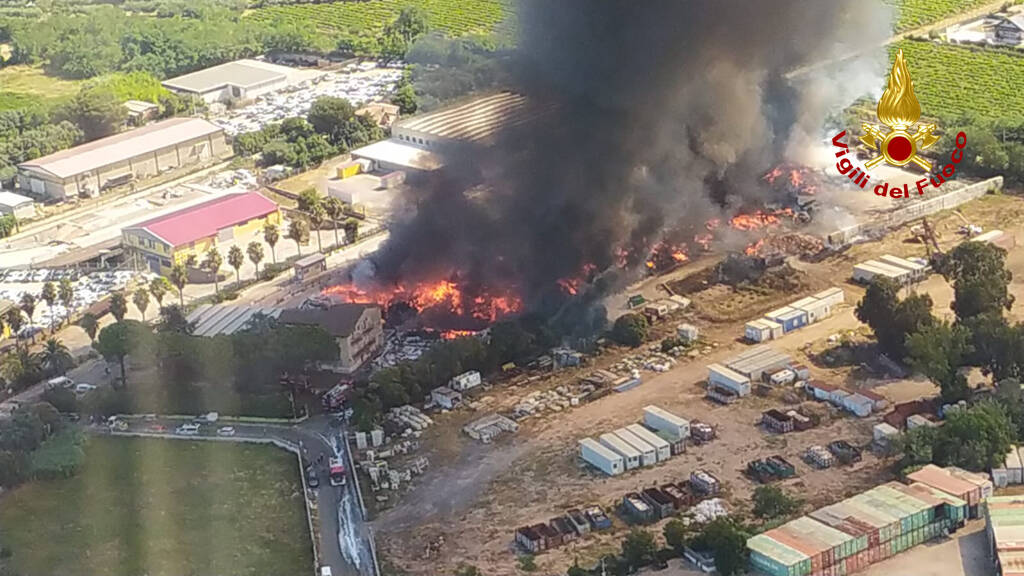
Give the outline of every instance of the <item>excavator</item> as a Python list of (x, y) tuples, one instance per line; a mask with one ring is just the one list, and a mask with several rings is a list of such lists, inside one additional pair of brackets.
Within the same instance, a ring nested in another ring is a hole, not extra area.
[(945, 255), (940, 248), (937, 241), (937, 236), (933, 228), (926, 217), (922, 217), (920, 224), (911, 227), (911, 233), (914, 239), (920, 242), (925, 246), (927, 257), (933, 268), (937, 268), (943, 259)]

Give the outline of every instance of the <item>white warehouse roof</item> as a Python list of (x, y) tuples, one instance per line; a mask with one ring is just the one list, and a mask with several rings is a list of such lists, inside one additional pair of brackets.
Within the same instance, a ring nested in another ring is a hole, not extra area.
[(218, 335), (230, 335), (243, 329), (256, 314), (260, 313), (271, 318), (278, 318), (283, 310), (279, 308), (262, 308), (243, 305), (204, 305), (199, 307), (188, 316), (187, 321), (194, 325), (194, 336), (210, 337)]
[(0, 206), (4, 206), (14, 208), (35, 202), (29, 197), (7, 191), (0, 190)]
[(392, 139), (376, 142), (351, 151), (352, 158), (362, 158), (374, 161), (427, 171), (439, 168), (443, 163), (438, 155), (432, 152), (399, 142)]
[(222, 132), (222, 128), (201, 118), (172, 118), (104, 138), (19, 164), (18, 167), (49, 173), (58, 178), (64, 179), (144, 155), (188, 141)]
[(221, 89), (229, 85), (233, 85), (246, 88), (258, 86), (277, 81), (287, 81), (296, 69), (256, 60), (244, 59), (222, 64), (173, 78), (166, 80), (161, 84), (170, 89), (201, 94)]

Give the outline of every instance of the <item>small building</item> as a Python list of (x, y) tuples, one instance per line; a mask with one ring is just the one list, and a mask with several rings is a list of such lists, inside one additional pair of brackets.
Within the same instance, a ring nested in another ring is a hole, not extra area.
[(837, 306), (844, 303), (845, 299), (845, 295), (842, 289), (838, 287), (834, 287), (812, 295), (815, 299), (826, 302), (829, 306), (831, 310)]
[(663, 432), (668, 435), (679, 440), (684, 440), (690, 436), (690, 424), (687, 420), (669, 412), (657, 406), (649, 405), (643, 408), (643, 421), (646, 426), (656, 431)]
[(544, 538), (534, 530), (532, 526), (526, 526), (515, 529), (515, 542), (526, 552), (534, 554), (538, 553), (546, 549)]
[(657, 488), (644, 488), (640, 494), (643, 499), (653, 510), (658, 519), (669, 517), (675, 513), (676, 509), (673, 499)]
[(638, 424), (630, 424), (625, 429), (630, 433), (655, 449), (657, 461), (662, 462), (667, 460), (672, 457), (671, 445), (666, 441), (646, 428)]
[(128, 123), (133, 126), (140, 126), (155, 118), (159, 111), (159, 107), (156, 103), (138, 100), (128, 100), (123, 104), (128, 111)]
[(621, 456), (625, 464), (625, 470), (631, 470), (642, 465), (642, 453), (638, 450), (614, 434), (606, 433), (599, 436), (599, 442), (606, 448)]
[(31, 198), (12, 192), (0, 190), (0, 215), (8, 215), (13, 216), (18, 221), (22, 221), (34, 218), (36, 214), (35, 207), (35, 203)]
[(906, 421), (906, 427), (909, 431), (919, 427), (933, 427), (937, 425), (934, 422), (922, 414), (915, 414), (908, 417)]
[(709, 389), (716, 386), (730, 390), (738, 396), (747, 396), (750, 392), (750, 379), (742, 374), (716, 363), (708, 366), (708, 381)]
[(801, 328), (809, 323), (807, 312), (803, 310), (794, 308), (788, 306), (781, 309), (767, 313), (764, 318), (782, 325), (783, 333), (788, 333), (797, 329)]
[(909, 280), (914, 281), (919, 281), (924, 279), (930, 274), (930, 268), (928, 265), (889, 254), (885, 254), (877, 259), (881, 262), (892, 266), (902, 270), (906, 270), (909, 275)]
[(317, 252), (303, 257), (297, 260), (293, 265), (294, 274), (297, 281), (302, 282), (309, 277), (313, 277), (327, 270), (327, 263), (326, 256), (321, 253)]
[(814, 323), (819, 321), (830, 315), (831, 311), (827, 301), (820, 301), (812, 296), (806, 297), (790, 304), (791, 308), (805, 312), (807, 316), (807, 323)]
[(203, 119), (179, 117), (157, 122), (18, 164), (17, 187), (39, 198), (62, 201), (71, 196), (94, 196), (106, 189), (141, 181), (171, 171), (228, 157), (233, 153), (222, 128)]
[(769, 430), (778, 433), (785, 433), (793, 431), (794, 427), (793, 419), (780, 411), (776, 409), (771, 409), (762, 413), (762, 424)]
[(449, 387), (460, 392), (464, 392), (480, 385), (482, 381), (480, 373), (474, 370), (457, 375), (450, 379), (449, 383)]
[(855, 415), (862, 418), (871, 415), (874, 404), (870, 399), (858, 393), (854, 393), (844, 399), (843, 403), (843, 407)]
[(720, 489), (720, 483), (718, 479), (711, 474), (703, 470), (697, 470), (691, 473), (689, 480), (692, 487), (699, 492), (705, 495), (709, 496), (717, 494)]
[(1004, 17), (997, 17), (998, 21), (995, 25), (994, 30), (995, 38), (997, 43), (1008, 45), (1020, 45), (1024, 39), (1024, 14), (1019, 13), (1012, 16)]
[(322, 363), (320, 367), (337, 372), (348, 374), (355, 372), (373, 358), (380, 351), (384, 344), (383, 324), (380, 307), (374, 304), (344, 303), (331, 306), (326, 309), (287, 309), (280, 314), (279, 321), (284, 324), (297, 325), (318, 326), (334, 338), (339, 350), (339, 359), (332, 363)]
[(383, 128), (389, 128), (399, 119), (399, 115), (400, 110), (399, 106), (393, 104), (380, 102), (375, 102), (363, 106), (355, 111), (356, 115), (364, 116), (371, 119), (379, 126)]
[(653, 508), (636, 492), (629, 492), (623, 498), (622, 505), (625, 513), (636, 522), (641, 523), (646, 523), (654, 521), (659, 518)]
[(724, 365), (733, 371), (753, 381), (762, 380), (765, 373), (770, 374), (782, 368), (786, 368), (792, 363), (792, 359), (788, 354), (774, 349), (766, 345), (758, 345), (750, 348), (726, 361)]
[(892, 410), (883, 417), (883, 420), (890, 425), (901, 430), (906, 426), (906, 421), (910, 416), (918, 414), (934, 414), (936, 411), (936, 403), (933, 398), (928, 400), (915, 400), (894, 405)]
[(877, 445), (884, 448), (891, 446), (893, 441), (899, 436), (900, 432), (898, 429), (884, 422), (882, 422), (873, 426), (873, 442)]
[(612, 433), (624, 442), (638, 451), (641, 455), (641, 466), (652, 466), (658, 462), (658, 458), (657, 449), (640, 438), (625, 428), (619, 428)]
[(280, 226), (281, 214), (277, 204), (256, 192), (245, 192), (225, 195), (154, 218), (122, 229), (122, 244), (127, 255), (138, 264), (157, 274), (166, 275), (175, 264), (186, 264), (192, 260), (201, 260), (210, 248), (240, 238), (247, 238), (261, 230), (267, 222)]
[(626, 470), (624, 457), (591, 438), (585, 438), (579, 441), (580, 455), (583, 460), (589, 464), (597, 468), (609, 476), (615, 476), (621, 474)]
[(744, 337), (748, 340), (755, 342), (762, 342), (775, 339), (781, 337), (784, 333), (782, 325), (770, 320), (762, 318), (751, 321), (746, 324), (744, 330)]
[(869, 399), (872, 404), (872, 411), (877, 412), (885, 409), (888, 405), (888, 399), (878, 393), (868, 390), (858, 390), (857, 394)]
[(458, 392), (451, 389), (445, 386), (442, 386), (431, 390), (431, 398), (434, 403), (444, 409), (451, 410), (461, 404), (462, 400), (462, 395)]
[(877, 277), (886, 277), (891, 279), (898, 284), (903, 285), (910, 281), (911, 275), (910, 271), (900, 268), (875, 260), (868, 260), (870, 261), (855, 265), (853, 269), (852, 279), (857, 282), (869, 284)]

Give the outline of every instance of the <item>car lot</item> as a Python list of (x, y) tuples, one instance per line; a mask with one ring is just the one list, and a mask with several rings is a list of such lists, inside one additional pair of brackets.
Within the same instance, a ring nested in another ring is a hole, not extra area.
[(44, 269), (0, 271), (0, 300), (9, 300), (18, 304), (25, 293), (31, 294), (37, 300), (31, 323), (22, 328), (21, 336), (25, 337), (49, 327), (51, 323), (59, 324), (67, 318), (69, 311), (62, 302), (55, 302), (52, 309), (40, 298), (45, 282), (53, 282), (56, 286), (64, 277), (72, 282), (74, 297), (71, 304), (71, 310), (84, 310), (111, 293), (123, 289), (132, 282), (147, 282), (152, 275), (123, 270), (119, 271), (80, 273), (74, 270)]

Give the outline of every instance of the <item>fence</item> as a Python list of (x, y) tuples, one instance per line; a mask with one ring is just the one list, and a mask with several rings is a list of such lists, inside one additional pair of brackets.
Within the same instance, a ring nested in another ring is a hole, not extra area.
[(833, 248), (839, 248), (850, 243), (855, 239), (859, 237), (871, 236), (892, 227), (900, 225), (912, 220), (926, 216), (942, 210), (951, 209), (1003, 187), (1003, 176), (998, 176), (969, 185), (961, 189), (932, 199), (916, 202), (908, 207), (896, 210), (884, 215), (879, 215), (871, 221), (844, 228), (831, 233), (827, 237), (827, 244)]

